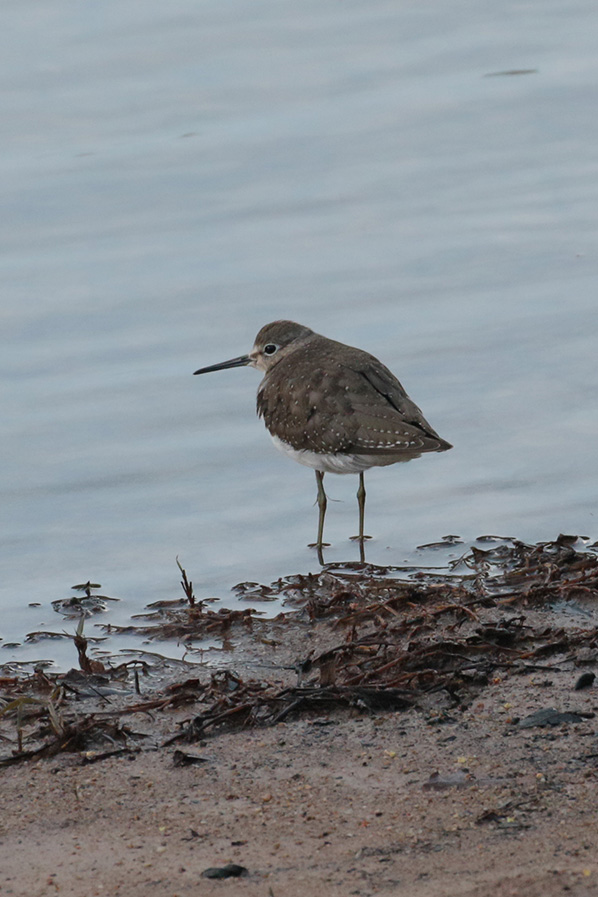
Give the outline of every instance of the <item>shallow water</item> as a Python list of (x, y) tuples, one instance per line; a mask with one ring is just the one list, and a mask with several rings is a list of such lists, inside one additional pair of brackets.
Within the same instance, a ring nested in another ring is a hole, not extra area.
[[(179, 596), (178, 555), (201, 597), (216, 595), (234, 606), (230, 587), (240, 580), (263, 581), (316, 567), (316, 557), (304, 546), (316, 536), (315, 477), (277, 453), (253, 411), (259, 375), (247, 368), (192, 378), (195, 369), (248, 351), (259, 327), (283, 316), (375, 353), (397, 374), (433, 426), (456, 447), (450, 452), (367, 474), (368, 561), (394, 564), (413, 557), (415, 545), (457, 532), (467, 541), (489, 531), (536, 541), (567, 531), (596, 537), (598, 403), (596, 283), (598, 218), (595, 104), (597, 9), (591, 2), (490, 4), (308, 2), (296, 7), (272, 2), (107, 2), (93, 9), (60, 0), (50, 5), (27, 1), (4, 5), (0, 60), (4, 105), (0, 164), (6, 195), (0, 225), (3, 265), (2, 421), (5, 435), (1, 479), (0, 636), (10, 645), (32, 629), (66, 627), (49, 604), (89, 578), (120, 600), (104, 617), (121, 624), (152, 600)], [(327, 529), (330, 562), (356, 558), (356, 477), (330, 477)], [(73, 651), (50, 644), (0, 650), (0, 661), (52, 656), (61, 664), (74, 663)]]

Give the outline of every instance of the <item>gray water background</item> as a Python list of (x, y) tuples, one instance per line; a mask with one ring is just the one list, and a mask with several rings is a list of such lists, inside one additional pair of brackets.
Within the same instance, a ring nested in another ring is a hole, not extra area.
[[(192, 378), (195, 368), (247, 352), (262, 324), (284, 316), (373, 353), (390, 366), (454, 451), (367, 474), (368, 560), (393, 564), (416, 557), (415, 546), (453, 532), (468, 540), (489, 532), (538, 541), (567, 531), (596, 537), (598, 402), (597, 342), (598, 118), (598, 6), (592, 2), (459, 2), (208, 0), (70, 2), (66, 0), (5, 0), (0, 15), (0, 130), (2, 315), (0, 635), (9, 645), (34, 628), (74, 629), (53, 612), (49, 601), (68, 596), (71, 584), (92, 579), (121, 601), (104, 617), (122, 624), (151, 601), (179, 596), (177, 554), (193, 580), (198, 597), (216, 596), (235, 607), (230, 587), (240, 580), (267, 581), (318, 566), (306, 543), (315, 537), (314, 474), (278, 455), (254, 412), (258, 373), (247, 368)], [(356, 559), (356, 477), (328, 477), (328, 561)], [(53, 656), (60, 665), (75, 662), (71, 644), (0, 648), (0, 661)]]

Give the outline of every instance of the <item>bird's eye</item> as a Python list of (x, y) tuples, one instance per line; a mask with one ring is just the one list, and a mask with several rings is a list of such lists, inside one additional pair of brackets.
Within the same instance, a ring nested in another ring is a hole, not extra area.
[(277, 345), (273, 344), (268, 344), (264, 346), (264, 351), (263, 349), (264, 354), (268, 356), (273, 356), (271, 355), (275, 354), (279, 347)]

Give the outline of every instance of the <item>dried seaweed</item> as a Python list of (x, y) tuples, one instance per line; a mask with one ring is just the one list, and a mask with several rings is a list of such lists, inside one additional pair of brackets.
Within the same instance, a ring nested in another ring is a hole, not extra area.
[(239, 584), (237, 592), (267, 601), (273, 595), (285, 603), (285, 612), (273, 619), (262, 619), (254, 609), (212, 611), (193, 596), (192, 585), (182, 570), (187, 601), (162, 602), (150, 608), (151, 620), (129, 628), (144, 635), (191, 640), (220, 637), (231, 648), (235, 660), (267, 652), (268, 672), (260, 677), (252, 676), (247, 662), (243, 673), (206, 668), (197, 676), (161, 686), (140, 700), (136, 669), (125, 663), (114, 667), (89, 659), (81, 624), (75, 637), (81, 669), (76, 676), (37, 672), (28, 677), (6, 675), (0, 679), (0, 737), (11, 746), (11, 753), (0, 762), (7, 763), (69, 751), (96, 752), (97, 760), (121, 750), (137, 750), (136, 738), (121, 720), (128, 714), (172, 711), (189, 704), (195, 712), (166, 743), (191, 742), (234, 728), (273, 725), (301, 714), (316, 718), (333, 713), (369, 713), (415, 709), (432, 716), (467, 707), (494, 678), (538, 671), (568, 670), (598, 659), (598, 545), (588, 546), (573, 536), (560, 536), (555, 541), (532, 545), (488, 536), (442, 570), (356, 564), (330, 565), (317, 574), (287, 576), (263, 587), (255, 583)]

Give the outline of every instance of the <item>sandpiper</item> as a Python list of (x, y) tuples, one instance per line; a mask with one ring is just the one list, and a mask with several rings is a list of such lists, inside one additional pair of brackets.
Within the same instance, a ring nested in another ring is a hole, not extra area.
[(250, 353), (194, 371), (199, 374), (241, 366), (251, 366), (265, 372), (257, 392), (257, 413), (263, 419), (276, 447), (298, 462), (315, 470), (319, 511), (317, 541), (311, 546), (317, 549), (319, 562), (323, 565), (323, 531), (327, 501), (323, 483), (325, 473), (358, 474), (359, 535), (353, 538), (359, 542), (361, 562), (365, 560), (364, 541), (369, 537), (364, 535), (365, 488), (364, 471), (374, 466), (384, 466), (417, 458), (423, 453), (445, 451), (453, 447), (433, 430), (395, 376), (375, 357), (364, 351), (327, 338), (296, 322), (281, 320), (265, 325), (258, 333)]

